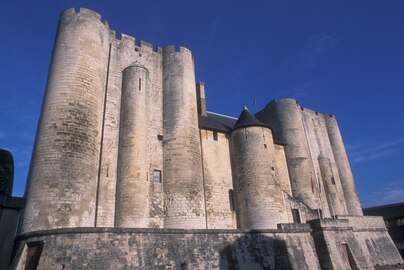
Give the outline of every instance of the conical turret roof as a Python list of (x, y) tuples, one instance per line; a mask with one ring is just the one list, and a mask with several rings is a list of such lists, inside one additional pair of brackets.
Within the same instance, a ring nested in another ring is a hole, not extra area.
[(233, 130), (243, 127), (254, 126), (261, 126), (266, 127), (272, 129), (270, 126), (259, 121), (254, 115), (249, 112), (246, 106), (244, 106), (244, 108), (241, 113), (237, 121), (233, 127)]

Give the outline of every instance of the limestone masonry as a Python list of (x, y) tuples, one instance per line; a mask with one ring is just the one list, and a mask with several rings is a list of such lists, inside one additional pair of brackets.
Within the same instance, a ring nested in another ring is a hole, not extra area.
[(154, 49), (152, 45), (123, 34), (119, 39), (100, 15), (87, 9), (68, 9), (61, 14), (52, 57), (47, 86), (37, 133), (26, 192), (26, 206), (21, 218), (12, 269), (36, 266), (40, 269), (75, 269), (79, 268), (128, 269), (372, 269), (377, 265), (397, 264), (403, 262), (388, 233), (381, 217), (367, 217), (363, 216), (347, 156), (335, 115), (322, 114), (300, 106), (296, 100), (286, 99), (271, 102), (253, 116), (245, 107), (238, 119), (207, 111), (204, 84), (195, 82), (194, 60), (191, 51), (183, 47), (178, 50), (173, 46)]

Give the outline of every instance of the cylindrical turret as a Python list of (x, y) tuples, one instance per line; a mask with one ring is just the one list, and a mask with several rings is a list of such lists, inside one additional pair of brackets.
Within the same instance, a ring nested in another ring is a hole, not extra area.
[(149, 192), (148, 169), (149, 167), (147, 163), (148, 153), (148, 126), (147, 93), (148, 71), (142, 66), (134, 65), (127, 68), (123, 71), (122, 93), (121, 106), (120, 133), (118, 163), (117, 197), (116, 218), (115, 227), (148, 227), (149, 205), (148, 198)]
[(352, 173), (346, 152), (342, 138), (336, 119), (334, 115), (330, 115), (327, 117), (325, 117), (325, 121), (330, 142), (334, 156), (336, 164), (340, 178), (343, 191), (348, 212), (351, 215), (355, 215), (362, 216), (363, 214), (361, 206), (356, 190)]
[(95, 219), (96, 195), (100, 149), (100, 142), (109, 42), (109, 27), (100, 21), (100, 15), (87, 9), (81, 9), (78, 14), (72, 9), (68, 9), (61, 15), (50, 68), (46, 91), (35, 143), (26, 193), (27, 202), (22, 221), (21, 231), (25, 232), (64, 227), (87, 227), (94, 226)]
[(286, 143), (285, 153), (287, 160), (293, 195), (297, 199), (301, 200), (305, 203), (312, 209), (320, 209), (316, 195), (317, 186), (309, 146), (307, 140), (305, 129), (301, 113), (301, 108), (294, 99), (282, 99), (278, 102), (269, 104), (276, 107), (276, 113), (278, 117), (276, 133), (278, 133), (273, 135)]
[(233, 154), (233, 165), (237, 205), (237, 211), (240, 229), (276, 229), (278, 223), (287, 223), (287, 214), (284, 202), (283, 194), (280, 186), (276, 184), (275, 161), (275, 152), (271, 130), (263, 124), (258, 122), (251, 114), (246, 118), (253, 119), (253, 123), (249, 121), (244, 121), (240, 126), (240, 120), (242, 120), (243, 114), (249, 114), (246, 108), (242, 113), (231, 134)]
[(163, 183), (165, 194), (166, 217), (164, 223), (166, 228), (186, 228), (190, 229), (195, 228), (206, 228), (205, 207), (201, 154), (197, 112), (194, 67), (193, 58), (191, 52), (185, 48), (181, 47), (179, 52), (175, 52), (174, 47), (170, 46), (163, 49), (163, 126), (164, 132), (163, 147), (163, 156), (164, 160), (163, 173)]
[(345, 208), (343, 204), (340, 200), (338, 194), (335, 177), (331, 167), (330, 160), (322, 155), (320, 155), (318, 159), (319, 166), (323, 183), (326, 193), (327, 200), (330, 206), (330, 211), (331, 209), (332, 216), (339, 215), (346, 215)]

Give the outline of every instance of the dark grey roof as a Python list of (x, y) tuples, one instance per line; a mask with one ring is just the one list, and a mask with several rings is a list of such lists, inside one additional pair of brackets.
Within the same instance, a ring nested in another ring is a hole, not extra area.
[(228, 116), (210, 112), (207, 112), (207, 116), (201, 115), (197, 116), (199, 117), (199, 127), (202, 128), (215, 131), (223, 132), (227, 133), (231, 131), (233, 127), (237, 120), (236, 118)]
[(367, 215), (378, 216), (382, 216), (386, 219), (399, 218), (403, 218), (404, 216), (404, 202), (402, 203), (392, 204), (380, 206), (365, 208), (363, 210), (364, 214)]
[(259, 121), (255, 116), (250, 113), (246, 107), (245, 106), (239, 117), (236, 123), (233, 127), (233, 130), (243, 127), (254, 126), (263, 126), (272, 129), (270, 126)]

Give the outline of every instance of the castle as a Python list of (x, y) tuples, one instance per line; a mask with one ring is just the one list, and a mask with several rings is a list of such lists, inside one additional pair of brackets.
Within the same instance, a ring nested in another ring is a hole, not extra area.
[(75, 269), (79, 268), (128, 269), (339, 269), (371, 269), (376, 265), (403, 263), (388, 234), (382, 218), (363, 216), (347, 156), (335, 116), (316, 112), (302, 107), (293, 98), (270, 102), (254, 116), (246, 107), (237, 118), (207, 111), (204, 84), (195, 82), (194, 61), (191, 51), (181, 46), (178, 51), (174, 46), (159, 48), (141, 40), (137, 46), (135, 38), (122, 34), (119, 40), (100, 15), (87, 9), (68, 9), (61, 14), (53, 52), (45, 96), (34, 147), (26, 193), (26, 206), (22, 215), (15, 250), (14, 269), (36, 266), (40, 269)]

